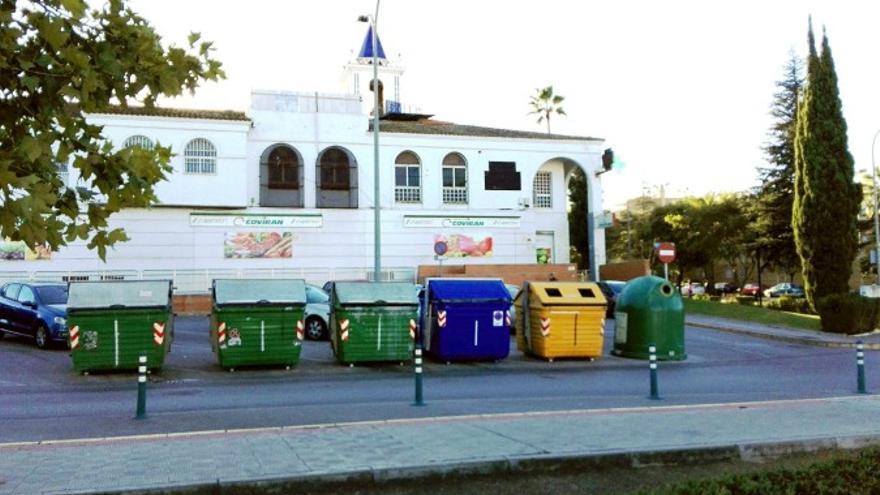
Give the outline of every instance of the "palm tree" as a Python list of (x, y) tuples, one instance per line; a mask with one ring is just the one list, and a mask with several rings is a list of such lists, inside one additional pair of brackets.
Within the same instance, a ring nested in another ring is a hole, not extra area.
[(551, 114), (555, 113), (559, 115), (567, 115), (560, 105), (565, 97), (558, 95), (554, 95), (553, 89), (552, 85), (542, 89), (537, 89), (537, 95), (530, 98), (530, 104), (532, 111), (528, 115), (538, 114), (537, 123), (542, 123), (545, 119), (547, 123), (547, 133), (550, 134), (550, 124)]

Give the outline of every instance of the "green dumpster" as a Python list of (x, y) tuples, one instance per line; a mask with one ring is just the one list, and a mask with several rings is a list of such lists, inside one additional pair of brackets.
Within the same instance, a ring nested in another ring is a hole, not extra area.
[(649, 359), (649, 346), (654, 345), (656, 349), (657, 360), (686, 360), (684, 336), (684, 311), (681, 296), (666, 279), (653, 276), (644, 276), (629, 281), (618, 297), (615, 310), (615, 333), (612, 354), (632, 358)]
[(338, 361), (345, 364), (360, 362), (402, 361), (411, 359), (418, 317), (418, 287), (413, 283), (390, 282), (334, 282), (331, 287), (330, 296), (331, 311), (330, 318), (331, 343)]
[(75, 282), (69, 284), (68, 311), (70, 353), (75, 371), (84, 373), (93, 370), (137, 370), (140, 356), (146, 356), (148, 369), (161, 369), (173, 338), (173, 318), (171, 302), (171, 281), (159, 281), (121, 281)]
[(231, 370), (241, 366), (266, 365), (291, 367), (299, 362), (304, 334), (303, 318), (306, 301), (305, 281), (299, 279), (217, 279), (212, 282), (211, 344), (221, 367)]

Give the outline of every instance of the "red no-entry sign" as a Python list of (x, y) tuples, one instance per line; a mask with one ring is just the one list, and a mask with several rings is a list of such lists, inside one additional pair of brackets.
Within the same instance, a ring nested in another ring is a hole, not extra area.
[(675, 258), (675, 246), (673, 243), (665, 242), (661, 242), (657, 244), (658, 258), (662, 263), (667, 264), (674, 262)]

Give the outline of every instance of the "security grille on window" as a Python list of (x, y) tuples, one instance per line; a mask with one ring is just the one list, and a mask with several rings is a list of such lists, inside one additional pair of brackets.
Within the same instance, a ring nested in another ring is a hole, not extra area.
[(420, 174), (420, 162), (418, 157), (412, 152), (407, 151), (398, 155), (395, 161), (395, 201), (405, 203), (419, 203), (421, 199)]
[(128, 148), (137, 146), (147, 150), (152, 150), (154, 146), (153, 142), (148, 137), (141, 135), (133, 135), (126, 139), (123, 144), (123, 148)]
[(324, 152), (321, 158), (320, 164), (321, 178), (321, 188), (327, 190), (348, 190), (350, 183), (350, 165), (348, 157), (344, 151), (336, 148), (331, 148)]
[(293, 150), (282, 146), (271, 151), (268, 160), (269, 181), (267, 186), (271, 189), (298, 189), (298, 173), (299, 161), (297, 156)]
[(216, 160), (217, 154), (216, 149), (212, 143), (203, 138), (198, 138), (189, 142), (186, 146), (184, 152), (184, 156), (185, 172), (191, 174), (212, 174), (216, 173)]
[(538, 172), (535, 177), (533, 187), (534, 194), (533, 201), (534, 207), (539, 208), (552, 208), (552, 176), (550, 172)]
[(442, 197), (444, 204), (468, 204), (467, 179), (467, 167), (464, 159), (459, 153), (450, 153), (443, 159), (442, 176), (443, 184)]

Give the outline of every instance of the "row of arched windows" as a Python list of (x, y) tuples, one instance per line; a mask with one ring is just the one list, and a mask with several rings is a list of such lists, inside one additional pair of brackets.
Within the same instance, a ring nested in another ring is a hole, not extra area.
[[(288, 145), (278, 144), (267, 148), (260, 160), (260, 206), (303, 207), (302, 184), (302, 160), (298, 152)], [(357, 208), (357, 166), (353, 156), (343, 148), (333, 146), (322, 151), (317, 162), (317, 207)], [(415, 152), (407, 150), (398, 154), (394, 160), (395, 203), (422, 203), (422, 161)], [(467, 163), (462, 153), (452, 152), (443, 157), (442, 164), (442, 203), (468, 205), (468, 178)], [(184, 149), (184, 172), (188, 174), (216, 174), (217, 149), (211, 142), (204, 138), (195, 138), (187, 143)], [(537, 174), (533, 188), (533, 200), (536, 207), (552, 207), (549, 172)], [(155, 144), (147, 136), (133, 135), (125, 140), (123, 147), (137, 146), (151, 150)]]
[[(195, 138), (187, 143), (184, 149), (184, 172), (190, 174), (212, 174), (216, 173), (216, 166), (217, 152), (215, 146), (208, 140), (204, 138)], [(136, 147), (140, 147), (148, 150), (153, 149), (154, 145), (153, 141), (148, 137), (141, 135), (132, 135), (123, 142), (123, 148)]]

